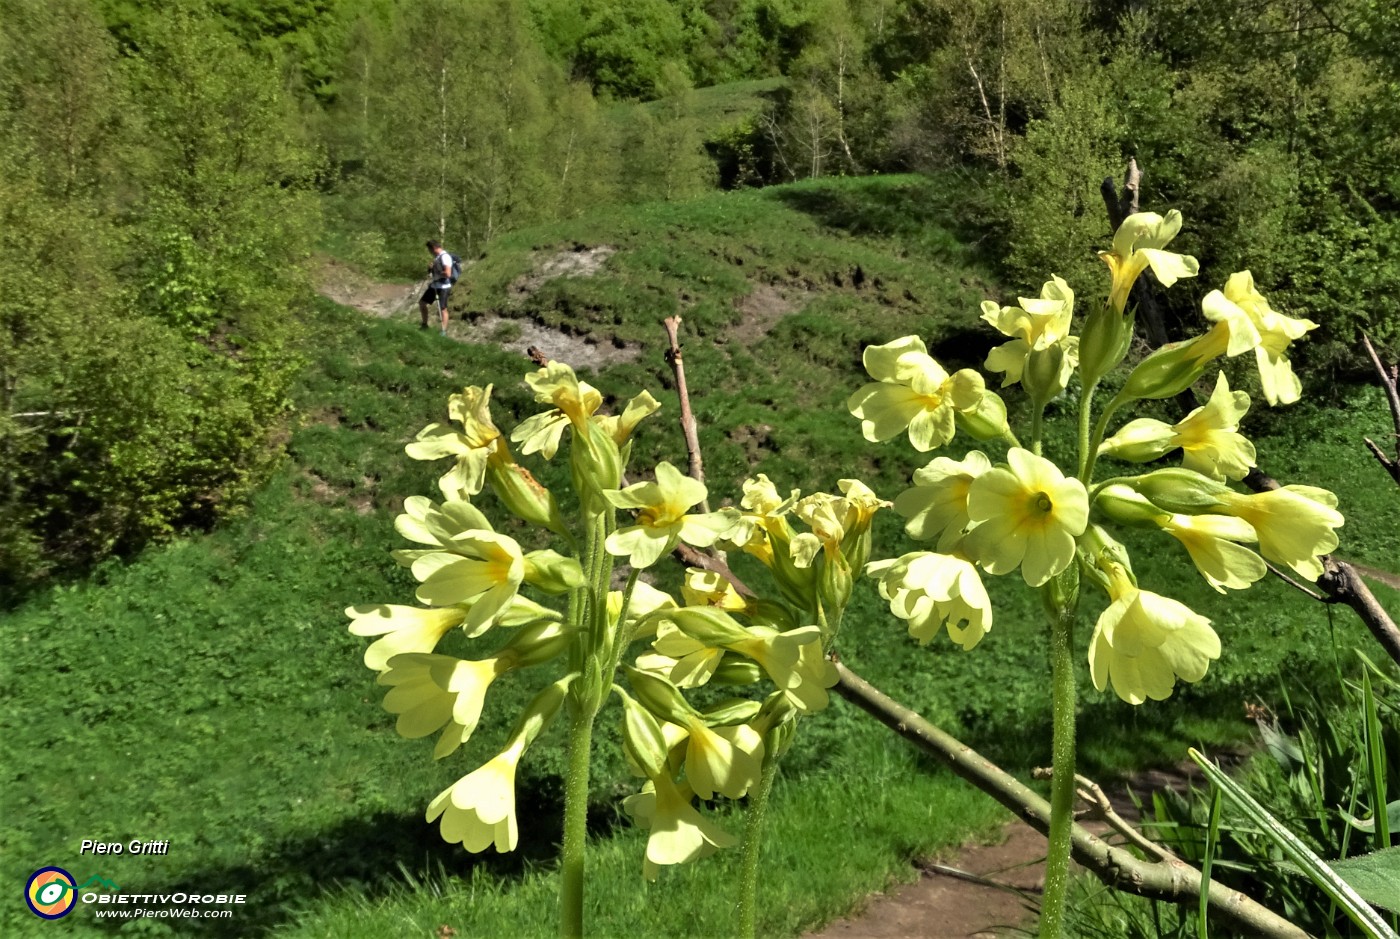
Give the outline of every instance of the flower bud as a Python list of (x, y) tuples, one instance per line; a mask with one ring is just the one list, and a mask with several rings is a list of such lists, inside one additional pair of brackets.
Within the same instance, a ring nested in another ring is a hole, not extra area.
[(653, 714), (628, 695), (619, 691), (624, 710), (623, 739), (625, 751), (629, 759), (643, 775), (652, 778), (659, 776), (666, 767), (669, 748), (659, 723)]
[(585, 430), (580, 432), (576, 427), (570, 451), (570, 466), (572, 481), (586, 512), (593, 514), (605, 512), (610, 503), (600, 495), (603, 490), (617, 490), (620, 486), (622, 474), (622, 460), (618, 445), (603, 426), (591, 419), (584, 424)]
[(1094, 502), (1095, 507), (1111, 520), (1123, 524), (1138, 527), (1157, 527), (1160, 520), (1169, 518), (1169, 513), (1165, 512), (1131, 487), (1121, 484), (1114, 484), (1106, 487), (1100, 491)]
[(1051, 400), (1064, 390), (1074, 366), (1068, 342), (1064, 341), (1044, 349), (1031, 351), (1027, 358), (1021, 380), (1022, 385), (1033, 400), (1042, 404)]
[(585, 579), (580, 565), (577, 560), (563, 556), (549, 548), (531, 552), (524, 557), (525, 566), (524, 577), (525, 581), (549, 594), (561, 594), (571, 589), (584, 585)]
[(659, 676), (623, 664), (623, 670), (639, 703), (658, 717), (684, 727), (696, 715), (674, 684)]
[(726, 656), (712, 674), (711, 684), (730, 686), (737, 686), (753, 684), (761, 680), (763, 673), (761, 667), (755, 661), (730, 656)]
[(843, 556), (839, 553), (834, 555), (824, 555), (821, 560), (818, 582), (819, 599), (828, 618), (833, 621), (838, 619), (849, 603), (853, 587), (853, 579), (850, 568)]
[(514, 667), (528, 667), (549, 661), (561, 654), (566, 650), (572, 638), (570, 631), (561, 623), (545, 621), (532, 624), (521, 628), (503, 649), (501, 654), (510, 656)]
[(1194, 471), (1183, 468), (1165, 468), (1135, 478), (1128, 483), (1142, 495), (1168, 513), (1195, 514), (1215, 512), (1223, 506), (1222, 497), (1232, 492), (1229, 488)]
[(1118, 397), (1125, 400), (1144, 399), (1161, 399), (1171, 397), (1187, 389), (1199, 379), (1212, 360), (1225, 350), (1214, 341), (1215, 330), (1205, 335), (1189, 340), (1164, 345), (1141, 361), (1132, 371)]
[(501, 462), (493, 460), (488, 463), (486, 473), (493, 490), (504, 506), (519, 518), (547, 529), (559, 535), (567, 536), (567, 530), (551, 492), (537, 481), (525, 466), (512, 462)]
[(748, 722), (758, 714), (761, 708), (760, 702), (750, 699), (732, 698), (708, 708), (702, 712), (706, 724), (710, 726), (730, 726)]
[(1005, 402), (995, 391), (985, 390), (977, 404), (971, 408), (955, 411), (955, 421), (957, 428), (980, 441), (996, 439), (1006, 434), (1009, 429)]

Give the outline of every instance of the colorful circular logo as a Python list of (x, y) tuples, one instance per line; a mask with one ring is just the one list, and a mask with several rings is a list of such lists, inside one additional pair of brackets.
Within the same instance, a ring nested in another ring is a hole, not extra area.
[(31, 911), (41, 918), (53, 920), (67, 915), (76, 904), (77, 896), (74, 879), (67, 871), (57, 867), (46, 867), (33, 873), (26, 884), (25, 899)]

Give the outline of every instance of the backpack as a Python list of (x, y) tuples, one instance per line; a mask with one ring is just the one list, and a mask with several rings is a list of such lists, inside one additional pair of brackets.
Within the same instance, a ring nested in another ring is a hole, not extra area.
[(442, 255), (450, 261), (450, 275), (447, 279), (450, 286), (455, 284), (459, 278), (461, 271), (459, 258), (456, 256), (444, 251)]

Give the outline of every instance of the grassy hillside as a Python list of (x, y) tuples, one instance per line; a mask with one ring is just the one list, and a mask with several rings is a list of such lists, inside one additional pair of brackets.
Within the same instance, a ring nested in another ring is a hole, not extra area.
[[(432, 766), (425, 742), (399, 740), (341, 611), (350, 602), (406, 602), (414, 584), (390, 559), (393, 518), (409, 494), (432, 494), (436, 468), (406, 460), (401, 448), (463, 385), (493, 383), (503, 427), (536, 410), (519, 381), (530, 363), (499, 345), (531, 331), (546, 354), (587, 341), (627, 358), (592, 371), (589, 380), (619, 400), (649, 387), (665, 407), (640, 433), (633, 465), (685, 460), (660, 318), (683, 314), (685, 359), (714, 496), (722, 502), (750, 472), (767, 472), (781, 487), (832, 488), (838, 478), (859, 475), (890, 499), (920, 463), (905, 446), (870, 447), (842, 403), (861, 382), (860, 347), (916, 331), (951, 365), (978, 364), (994, 338), (975, 320), (978, 300), (1004, 296), (944, 213), (939, 183), (881, 177), (714, 196), (691, 203), (621, 210), (500, 239), (459, 285), (464, 343), (417, 330), (417, 315), (381, 321), (323, 302), (304, 311), (313, 336), (284, 468), (240, 518), (215, 533), (167, 546), (43, 594), (4, 618), (0, 876), (14, 885), (45, 864), (111, 879), (128, 892), (225, 891), (249, 894), (233, 920), (147, 922), (143, 935), (428, 936), (445, 924), (467, 936), (550, 934), (560, 758), (552, 745), (532, 750), (522, 782), (520, 855), (468, 857), (421, 821), (425, 802), (492, 750), (503, 728), (487, 725), (467, 753)], [(841, 703), (804, 725), (777, 791), (760, 929), (783, 936), (847, 910), (862, 894), (908, 872), (907, 860), (991, 827), (1001, 816), (988, 799), (957, 785)], [(1208, 590), (1175, 552), (1137, 562), (1156, 571), (1149, 585), (1189, 602), (1216, 622), (1226, 649), (1206, 680), (1163, 705), (1134, 710), (1085, 686), (1084, 748), (1091, 773), (1178, 758), (1186, 742), (1222, 742), (1245, 733), (1241, 701), (1274, 695), (1281, 675), (1322, 687), (1349, 664), (1333, 650), (1360, 637), (1360, 627), (1272, 581), (1227, 601)], [(997, 627), (972, 654), (941, 643), (919, 650), (861, 584), (840, 641), (844, 659), (890, 692), (1021, 770), (1047, 758), (1049, 696), (1037, 601), (1003, 577), (993, 584)], [(1388, 426), (1380, 396), (1363, 388), (1258, 425), (1261, 462), (1278, 477), (1333, 487), (1348, 514), (1342, 552), (1381, 568), (1400, 549), (1383, 477), (1356, 443)], [(589, 918), (599, 936), (713, 935), (726, 929), (732, 851), (642, 887), (642, 838), (621, 820), (616, 797), (628, 785), (617, 751), (606, 746), (595, 767), (598, 843)], [(79, 857), (83, 840), (170, 839), (168, 857)], [(614, 249), (590, 277), (540, 278), (549, 260), (603, 246)], [(53, 929), (27, 913), (16, 888), (0, 906), (0, 932), (31, 936)], [(505, 680), (487, 702), (487, 715), (506, 714), (524, 692)], [(80, 910), (64, 928), (84, 936), (116, 932)], [(879, 530), (891, 554), (906, 549), (893, 516)]]

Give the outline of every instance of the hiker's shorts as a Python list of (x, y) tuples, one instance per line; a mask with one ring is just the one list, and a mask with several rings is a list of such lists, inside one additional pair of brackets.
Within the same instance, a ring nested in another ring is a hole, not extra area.
[(447, 310), (449, 297), (451, 292), (452, 287), (437, 287), (429, 286), (421, 297), (419, 302), (423, 304), (436, 303), (439, 309), (443, 311)]

